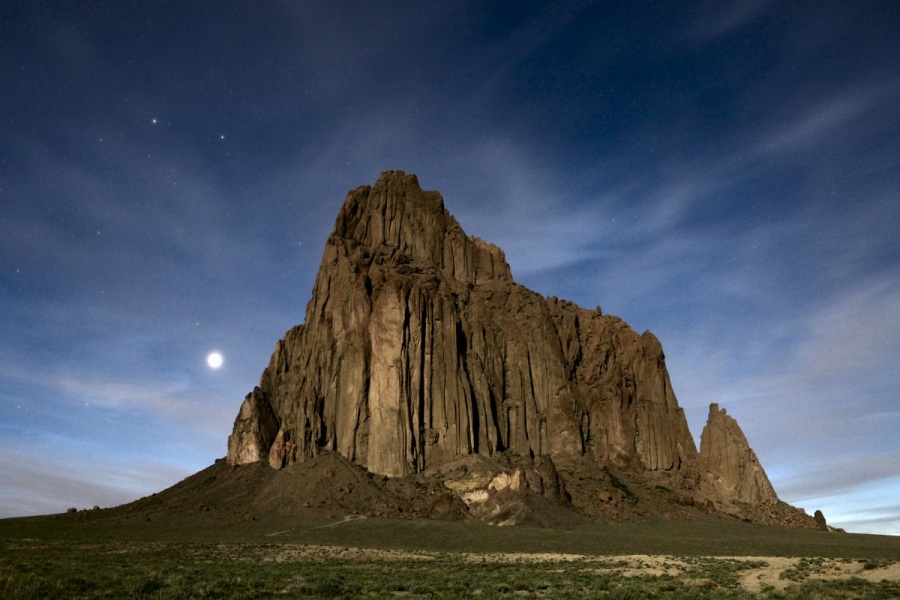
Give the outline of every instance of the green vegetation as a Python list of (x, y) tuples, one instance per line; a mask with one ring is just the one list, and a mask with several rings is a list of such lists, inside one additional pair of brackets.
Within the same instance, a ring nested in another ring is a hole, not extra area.
[(630, 500), (634, 500), (636, 497), (634, 493), (606, 467), (603, 467), (603, 471), (608, 478), (612, 486), (620, 491)]
[(711, 598), (895, 598), (900, 592), (897, 582), (870, 582), (856, 577), (840, 581), (809, 580), (778, 591), (770, 588), (752, 592), (741, 587), (740, 575), (766, 565), (765, 561), (698, 558), (682, 564), (679, 574), (643, 572), (641, 566), (611, 557), (519, 562), (516, 558), (450, 554), (406, 555), (350, 552), (342, 557), (340, 549), (306, 548), (294, 553), (295, 544), (204, 544), (136, 542), (80, 543), (77, 542), (5, 541), (0, 548), (0, 598), (245, 598), (324, 597), (489, 598)]
[[(247, 520), (219, 516), (161, 520), (129, 519), (110, 510), (95, 514), (0, 521), (0, 598), (315, 598), (338, 597), (393, 598), (596, 598), (600, 599), (663, 598), (768, 598), (900, 598), (898, 578), (882, 579), (879, 574), (900, 564), (900, 539), (886, 537), (831, 534), (749, 526), (737, 522), (695, 523), (670, 521), (612, 522), (575, 530), (488, 527), (470, 523), (368, 519), (313, 523), (294, 518)], [(784, 567), (766, 580), (761, 575), (780, 554)], [(847, 576), (823, 580), (823, 574), (842, 568)]]

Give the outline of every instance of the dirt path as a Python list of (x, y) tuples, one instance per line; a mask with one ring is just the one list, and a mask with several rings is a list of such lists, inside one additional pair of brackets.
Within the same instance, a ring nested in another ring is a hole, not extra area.
[[(349, 523), (355, 521), (364, 520), (368, 517), (364, 515), (346, 515), (342, 520), (315, 527), (308, 528), (303, 530), (304, 531), (329, 528)], [(291, 533), (297, 531), (296, 529), (288, 529), (266, 534), (266, 537), (274, 537), (288, 533)]]
[(780, 576), (796, 565), (800, 559), (779, 557), (741, 557), (740, 560), (767, 563), (766, 566), (749, 570), (741, 578), (741, 584), (744, 589), (753, 592), (757, 592), (767, 587), (771, 587), (781, 592), (792, 582)]

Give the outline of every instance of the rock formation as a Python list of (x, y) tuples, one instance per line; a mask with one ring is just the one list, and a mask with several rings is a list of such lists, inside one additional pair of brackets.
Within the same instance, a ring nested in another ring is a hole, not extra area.
[(778, 503), (778, 498), (763, 469), (736, 421), (726, 413), (726, 409), (719, 409), (719, 405), (714, 403), (710, 406), (708, 420), (701, 435), (701, 445), (700, 460), (702, 490), (713, 500), (724, 503), (736, 501), (759, 506), (770, 506)]
[(514, 282), (502, 250), (466, 233), (446, 210), (439, 192), (421, 190), (415, 176), (388, 170), (374, 184), (350, 191), (328, 239), (304, 322), (280, 339), (258, 386), (244, 399), (228, 443), (228, 462), (235, 465), (265, 461), (275, 470), (333, 452), (375, 474), (398, 477), (438, 470), (462, 458), (512, 456), (534, 461), (532, 465), (492, 474), (476, 494), (472, 477), (458, 483), (463, 498), (494, 497), (511, 488), (547, 498), (546, 489), (560, 489), (546, 465), (591, 463), (662, 478), (667, 486), (720, 502), (770, 503), (778, 499), (735, 421), (713, 406), (699, 455), (670, 383), (661, 344), (649, 330), (639, 335), (620, 319), (555, 298), (548, 299)]
[(471, 515), (485, 522), (496, 525), (511, 525), (541, 521), (540, 515), (535, 515), (534, 502), (543, 499), (562, 505), (568, 504), (568, 496), (563, 482), (550, 458), (545, 456), (533, 460), (520, 458), (516, 464), (506, 467), (479, 455), (475, 454), (442, 464), (435, 472), (441, 479), (445, 487), (456, 493), (465, 504)]

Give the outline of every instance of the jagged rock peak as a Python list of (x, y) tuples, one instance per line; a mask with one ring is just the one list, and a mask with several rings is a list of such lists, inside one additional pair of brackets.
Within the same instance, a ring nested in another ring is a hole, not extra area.
[(720, 409), (718, 404), (711, 403), (707, 423), (701, 435), (700, 461), (701, 471), (701, 489), (710, 499), (720, 502), (742, 502), (754, 505), (774, 505), (779, 502), (775, 491), (736, 420), (727, 414), (725, 409)]
[(359, 244), (377, 254), (387, 254), (390, 259), (402, 262), (417, 262), (435, 266), (443, 273), (465, 282), (477, 283), (491, 278), (512, 279), (509, 266), (501, 249), (478, 238), (467, 236), (454, 217), (447, 212), (439, 192), (422, 190), (416, 176), (400, 170), (384, 171), (373, 186), (361, 186), (350, 192), (337, 218), (333, 235), (352, 244)]

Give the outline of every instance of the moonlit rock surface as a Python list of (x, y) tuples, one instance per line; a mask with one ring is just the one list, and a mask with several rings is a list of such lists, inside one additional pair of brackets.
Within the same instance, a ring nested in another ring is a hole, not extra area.
[(620, 319), (555, 298), (548, 299), (514, 282), (502, 250), (467, 234), (445, 209), (439, 192), (421, 190), (415, 176), (388, 170), (374, 184), (350, 191), (326, 245), (304, 324), (293, 328), (279, 341), (258, 386), (245, 398), (229, 438), (228, 461), (237, 465), (266, 459), (274, 469), (310, 459), (323, 452), (335, 452), (372, 472), (392, 477), (438, 469), (465, 457), (491, 457), (501, 453), (535, 459), (546, 472), (529, 480), (533, 467), (500, 477), (495, 473), (470, 492), (504, 494), (525, 485), (553, 497), (562, 495), (553, 463), (585, 461), (652, 475), (695, 498), (769, 503), (778, 499), (733, 418), (711, 413), (701, 458), (670, 383), (661, 344), (650, 331), (639, 335)]
[(756, 505), (776, 505), (778, 498), (768, 478), (735, 419), (728, 415), (726, 411), (713, 402), (710, 406), (707, 424), (702, 431), (700, 461), (703, 490), (714, 500), (727, 501), (736, 500)]

